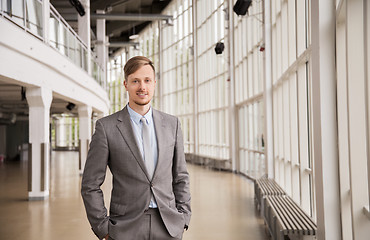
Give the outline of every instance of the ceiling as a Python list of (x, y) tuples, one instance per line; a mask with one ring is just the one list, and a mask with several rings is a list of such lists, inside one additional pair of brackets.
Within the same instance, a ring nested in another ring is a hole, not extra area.
[[(172, 1), (170, 0), (90, 0), (90, 13), (91, 15), (95, 14), (101, 10), (105, 11), (105, 14), (123, 15), (126, 14), (160, 14), (165, 7)], [(106, 20), (106, 34), (109, 38), (109, 42), (113, 43), (116, 42), (128, 42), (130, 35), (138, 33), (146, 27), (150, 22), (136, 19), (127, 21), (117, 20)], [(61, 15), (74, 29), (77, 33), (77, 19), (78, 13), (69, 0), (50, 0), (51, 3)], [(92, 38), (92, 42), (94, 42), (96, 34), (96, 20), (92, 18), (91, 22)], [(111, 54), (118, 50), (118, 47), (110, 47), (110, 54)]]
[[(29, 110), (28, 104), (25, 95), (25, 87), (23, 88), (19, 85), (14, 84), (4, 78), (0, 77), (0, 125), (6, 124), (5, 125), (14, 123), (15, 121), (24, 120), (28, 120)], [(75, 107), (71, 110), (69, 110), (65, 107), (68, 105), (68, 101), (61, 99), (54, 95), (53, 98), (50, 109), (50, 115), (58, 114), (62, 114), (77, 115), (77, 107)]]
[(28, 106), (27, 101), (23, 98), (22, 100), (22, 89), (19, 85), (11, 84), (7, 83), (0, 80), (0, 124), (10, 124), (15, 113), (17, 117), (28, 117)]

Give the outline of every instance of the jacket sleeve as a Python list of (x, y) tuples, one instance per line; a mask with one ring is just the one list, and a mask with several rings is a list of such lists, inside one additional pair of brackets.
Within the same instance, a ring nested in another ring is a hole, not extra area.
[(107, 164), (108, 164), (109, 152), (107, 137), (102, 123), (98, 120), (96, 123), (95, 133), (93, 134), (83, 174), (81, 186), (81, 193), (84, 203), (88, 219), (93, 231), (97, 236), (100, 239), (104, 238), (108, 233), (108, 224), (109, 218), (107, 215), (107, 209), (105, 208), (103, 194), (101, 187), (105, 179)]
[(184, 151), (183, 137), (179, 119), (177, 119), (176, 137), (175, 148), (172, 173), (173, 177), (173, 189), (176, 201), (176, 206), (179, 212), (183, 214), (186, 226), (188, 226), (190, 221), (191, 213), (191, 209), (190, 202), (191, 200), (189, 184), (189, 175), (186, 167), (186, 163)]

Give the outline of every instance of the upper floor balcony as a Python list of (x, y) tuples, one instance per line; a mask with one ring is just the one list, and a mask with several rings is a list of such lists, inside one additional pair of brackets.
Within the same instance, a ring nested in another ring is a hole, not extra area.
[[(28, 115), (28, 106), (20, 96), (24, 89), (31, 87), (41, 87), (51, 90), (53, 94), (53, 102), (51, 106), (51, 113), (64, 113), (66, 104), (70, 102), (79, 106), (84, 105), (91, 106), (94, 112), (101, 114), (107, 113), (109, 108), (108, 87), (106, 76), (105, 67), (98, 59), (95, 53), (90, 46), (90, 28), (86, 27), (90, 21), (88, 15), (78, 20), (83, 23), (76, 34), (74, 27), (70, 26), (50, 3), (50, 1), (32, 0), (0, 0), (0, 112), (12, 112), (18, 115)], [(76, 109), (72, 113), (77, 114)]]
[(2, 18), (8, 20), (21, 28), (26, 32), (38, 39), (68, 58), (73, 63), (85, 71), (99, 83), (103, 89), (107, 90), (106, 75), (103, 67), (97, 62), (95, 53), (90, 50), (88, 46), (68, 23), (63, 18), (53, 6), (48, 1), (34, 0), (0, 0), (0, 14)]

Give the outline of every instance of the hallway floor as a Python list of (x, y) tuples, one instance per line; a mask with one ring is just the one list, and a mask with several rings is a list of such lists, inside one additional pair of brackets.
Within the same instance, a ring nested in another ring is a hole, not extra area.
[[(27, 201), (27, 162), (12, 162), (0, 163), (0, 239), (25, 240), (35, 240), (96, 239), (89, 226), (80, 194), (80, 188), (81, 178), (78, 172), (78, 152), (53, 152), (51, 164), (50, 197), (45, 201)], [(262, 240), (269, 239), (265, 232), (264, 224), (255, 207), (253, 182), (242, 177), (231, 173), (212, 171), (199, 166), (189, 164), (188, 168), (191, 180), (192, 206), (193, 215), (188, 231), (184, 233), (183, 240)], [(109, 204), (111, 181), (111, 177), (109, 173), (103, 186), (105, 194), (106, 204)]]

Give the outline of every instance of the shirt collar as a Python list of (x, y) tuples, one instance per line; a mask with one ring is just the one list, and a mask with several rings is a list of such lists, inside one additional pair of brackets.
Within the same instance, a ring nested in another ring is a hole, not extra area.
[(150, 107), (149, 111), (143, 116), (133, 110), (129, 105), (130, 104), (127, 104), (127, 108), (131, 119), (133, 121), (137, 124), (139, 124), (141, 120), (142, 117), (144, 117), (149, 125), (152, 121), (152, 107)]

